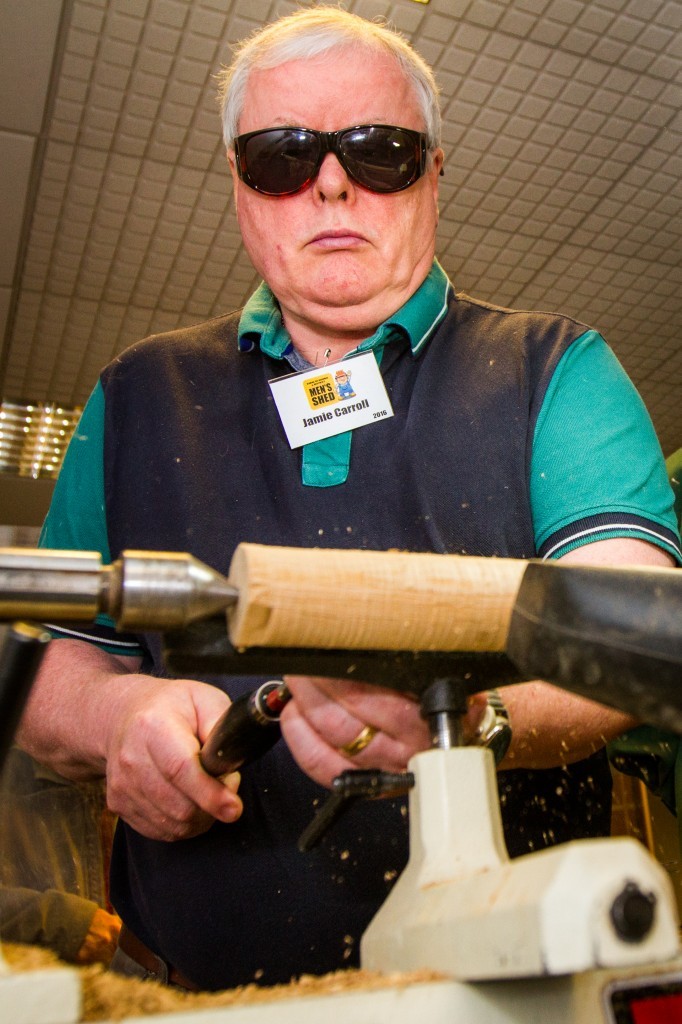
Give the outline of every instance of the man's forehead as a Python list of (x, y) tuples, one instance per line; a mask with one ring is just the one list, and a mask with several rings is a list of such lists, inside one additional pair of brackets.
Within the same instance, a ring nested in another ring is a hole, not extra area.
[(411, 83), (395, 59), (387, 54), (378, 54), (368, 48), (342, 47), (314, 57), (289, 61), (272, 68), (254, 68), (247, 81), (239, 128), (240, 132), (267, 126), (298, 126), (317, 127), (335, 130), (361, 123), (399, 123), (409, 127), (403, 116), (396, 122), (396, 117), (411, 107), (421, 121), (419, 104)]

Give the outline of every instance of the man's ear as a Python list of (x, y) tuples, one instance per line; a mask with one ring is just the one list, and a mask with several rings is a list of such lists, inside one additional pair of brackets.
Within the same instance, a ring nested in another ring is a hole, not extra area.
[(439, 148), (434, 153), (432, 159), (432, 177), (434, 198), (436, 213), (436, 221), (438, 224), (439, 218), (439, 208), (438, 204), (439, 192), (439, 176), (444, 176), (444, 154), (443, 150)]
[(440, 147), (434, 151), (432, 158), (433, 164), (439, 176), (444, 176), (444, 152)]
[(235, 206), (235, 210), (237, 208), (238, 198), (238, 186), (239, 178), (236, 170), (235, 155), (233, 150), (228, 149), (226, 152), (227, 159), (231, 174), (233, 186), (233, 193)]

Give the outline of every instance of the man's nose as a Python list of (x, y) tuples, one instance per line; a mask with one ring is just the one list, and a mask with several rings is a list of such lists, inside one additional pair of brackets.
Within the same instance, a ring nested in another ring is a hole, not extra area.
[(323, 201), (343, 199), (348, 199), (353, 187), (353, 183), (337, 157), (332, 153), (327, 153), (323, 160), (316, 180), (314, 184), (316, 195)]

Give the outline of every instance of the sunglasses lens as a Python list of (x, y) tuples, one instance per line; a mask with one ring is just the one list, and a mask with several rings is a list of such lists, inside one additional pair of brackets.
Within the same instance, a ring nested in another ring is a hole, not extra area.
[(265, 130), (248, 137), (240, 145), (240, 168), (245, 181), (253, 188), (268, 195), (279, 196), (293, 194), (301, 190), (315, 175), (320, 147), (318, 139), (312, 134), (302, 130), (286, 128)]
[(412, 184), (423, 171), (420, 136), (400, 128), (380, 125), (363, 127), (343, 132), (339, 147), (347, 172), (361, 185), (377, 193), (389, 193), (402, 190)]
[(329, 134), (296, 128), (273, 128), (237, 137), (238, 165), (240, 175), (251, 188), (271, 196), (293, 195), (303, 190), (319, 172), (322, 154), (333, 151), (350, 177), (363, 187), (378, 193), (392, 193), (406, 188), (418, 179), (424, 170), (425, 146), (424, 136), (417, 132), (398, 127), (382, 125), (367, 125)]

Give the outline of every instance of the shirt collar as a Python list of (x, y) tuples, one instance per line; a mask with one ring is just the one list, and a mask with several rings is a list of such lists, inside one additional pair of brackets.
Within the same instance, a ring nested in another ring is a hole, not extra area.
[[(381, 324), (371, 337), (366, 339), (359, 344), (356, 351), (361, 352), (382, 348), (396, 331), (408, 339), (413, 355), (417, 355), (427, 343), (433, 332), (446, 313), (448, 292), (451, 286), (448, 278), (438, 261), (434, 260), (429, 274), (417, 290), (397, 312)], [(238, 333), (238, 345), (241, 352), (251, 351), (258, 343), (265, 354), (278, 359), (287, 358), (293, 350), (292, 342), (283, 324), (278, 304), (269, 287), (263, 281), (246, 304), (240, 318)]]

